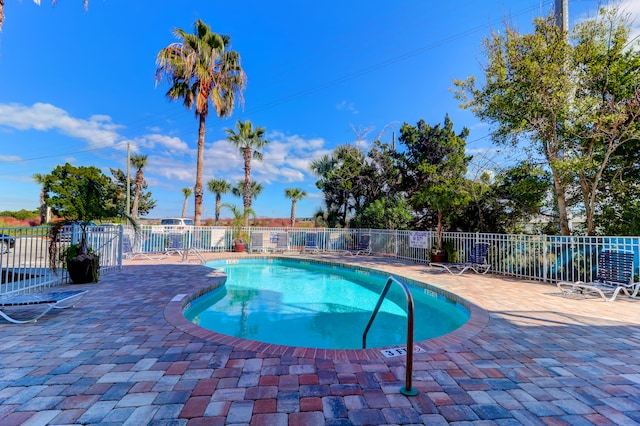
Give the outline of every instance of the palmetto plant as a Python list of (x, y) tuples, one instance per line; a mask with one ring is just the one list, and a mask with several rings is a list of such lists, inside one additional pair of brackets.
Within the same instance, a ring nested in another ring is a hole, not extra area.
[(195, 33), (190, 34), (180, 29), (174, 29), (174, 35), (182, 41), (170, 45), (160, 51), (157, 56), (156, 82), (165, 78), (172, 85), (166, 94), (171, 100), (182, 99), (186, 109), (194, 109), (196, 117), (199, 121), (199, 127), (197, 149), (196, 180), (194, 188), (195, 207), (194, 222), (199, 227), (201, 219), (203, 192), (202, 183), (205, 135), (205, 125), (209, 110), (209, 102), (211, 102), (216, 113), (221, 118), (231, 116), (237, 98), (241, 103), (246, 81), (246, 76), (241, 66), (239, 53), (230, 49), (230, 36), (213, 33), (208, 25), (199, 19), (194, 23)]
[(237, 206), (229, 203), (223, 203), (222, 207), (228, 208), (232, 212), (233, 218), (231, 223), (233, 243), (238, 243), (247, 242), (248, 236), (246, 232), (242, 230), (243, 225), (247, 223), (250, 216), (255, 217), (255, 212), (251, 208), (247, 209), (241, 209)]

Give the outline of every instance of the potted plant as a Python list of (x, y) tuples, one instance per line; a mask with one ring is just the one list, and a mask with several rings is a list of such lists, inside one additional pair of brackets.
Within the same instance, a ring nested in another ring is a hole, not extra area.
[(72, 282), (78, 284), (97, 282), (99, 278), (99, 255), (86, 243), (86, 228), (82, 232), (84, 242), (69, 245), (69, 246), (60, 253), (60, 259), (67, 271)]
[(232, 204), (225, 203), (220, 206), (222, 207), (226, 207), (232, 212), (233, 216), (231, 224), (232, 236), (232, 242), (235, 252), (244, 252), (246, 249), (246, 245), (249, 240), (249, 236), (247, 232), (243, 230), (244, 224), (250, 215), (255, 218), (255, 212), (250, 208), (243, 210)]
[[(99, 277), (99, 256), (89, 245), (87, 235), (88, 227), (95, 225), (94, 221), (109, 219), (117, 216), (118, 212), (113, 201), (115, 197), (115, 188), (110, 179), (97, 168), (93, 167), (76, 167), (67, 163), (63, 166), (57, 166), (50, 175), (45, 176), (45, 185), (48, 194), (47, 201), (56, 215), (64, 218), (53, 226), (50, 232), (49, 259), (52, 268), (55, 272), (60, 262), (66, 269), (72, 282), (78, 284), (82, 283), (97, 282)], [(60, 251), (61, 242), (65, 244), (62, 237), (68, 237), (69, 245)], [(80, 228), (80, 239), (74, 238), (74, 231)]]

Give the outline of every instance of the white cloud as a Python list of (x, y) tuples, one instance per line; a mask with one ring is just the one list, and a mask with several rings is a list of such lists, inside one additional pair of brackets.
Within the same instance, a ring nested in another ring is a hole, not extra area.
[(342, 101), (336, 105), (336, 109), (350, 112), (355, 115), (359, 114), (359, 112), (355, 107), (354, 103), (344, 100)]
[(640, 38), (640, 2), (637, 0), (624, 0), (619, 3), (620, 9), (624, 12), (628, 13), (630, 17), (631, 22), (630, 23), (631, 26), (630, 31), (630, 39)]
[[(273, 131), (266, 138), (271, 142), (262, 149), (263, 161), (252, 159), (251, 164), (251, 179), (266, 185), (277, 182), (285, 183), (302, 182), (311, 175), (309, 167), (310, 162), (331, 151), (321, 149), (326, 142), (320, 138), (307, 139), (298, 135), (287, 135), (278, 131)], [(210, 144), (205, 155), (205, 175), (210, 174), (218, 178), (226, 179), (234, 184), (244, 178), (244, 163), (238, 149), (224, 139)]]
[[(173, 192), (185, 187), (192, 187), (195, 180), (197, 150), (178, 137), (163, 134), (159, 128), (145, 135), (128, 138), (118, 132), (124, 126), (116, 125), (108, 115), (94, 114), (87, 119), (73, 117), (63, 109), (47, 103), (37, 103), (30, 105), (14, 104), (0, 104), (0, 128), (9, 131), (53, 131), (85, 141), (90, 148), (109, 148), (121, 153), (126, 150), (128, 143), (133, 153), (143, 153), (149, 156), (144, 176), (151, 188), (160, 188)], [(312, 161), (331, 152), (323, 138), (306, 138), (300, 135), (288, 135), (277, 130), (268, 134), (269, 144), (263, 148), (263, 161), (251, 160), (252, 179), (264, 184), (303, 182), (312, 176), (309, 166)], [(233, 184), (244, 178), (244, 163), (239, 150), (226, 140), (206, 141), (204, 159), (203, 184), (213, 178), (224, 178)], [(14, 162), (22, 160), (18, 155), (0, 155), (0, 161)], [(111, 159), (121, 164), (120, 154), (113, 153)], [(66, 155), (63, 161), (73, 163), (77, 160)]]
[[(622, 0), (618, 1), (612, 1), (604, 7), (611, 8), (617, 8), (624, 15), (628, 15), (630, 28), (629, 40), (636, 40), (636, 49), (639, 46), (638, 39), (640, 39), (640, 1), (636, 0)], [(592, 18), (595, 14), (594, 10), (590, 10), (589, 12), (584, 14), (577, 19), (581, 21), (585, 19)]]
[(195, 180), (195, 160), (193, 165), (188, 165), (181, 161), (177, 161), (171, 157), (157, 156), (150, 156), (146, 170), (145, 176), (152, 174), (167, 179), (164, 183), (177, 184), (184, 187), (183, 182), (188, 182), (191, 186)]
[(174, 154), (185, 153), (190, 150), (187, 143), (178, 138), (155, 133), (156, 134), (147, 135), (135, 141), (136, 145), (144, 146), (152, 149), (159, 146), (167, 149), (169, 153)]
[(19, 130), (57, 131), (63, 134), (87, 141), (91, 147), (100, 148), (112, 146), (121, 141), (122, 137), (117, 131), (123, 126), (114, 124), (109, 116), (103, 115), (92, 115), (88, 120), (71, 117), (66, 111), (53, 105), (44, 103), (36, 103), (30, 106), (12, 103), (10, 104), (0, 104), (0, 125)]

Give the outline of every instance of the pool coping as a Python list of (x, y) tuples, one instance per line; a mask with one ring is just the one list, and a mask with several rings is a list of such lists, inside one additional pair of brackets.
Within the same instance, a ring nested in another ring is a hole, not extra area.
[[(234, 337), (205, 329), (186, 319), (183, 312), (191, 301), (223, 285), (226, 280), (226, 273), (208, 267), (203, 264), (192, 266), (207, 268), (207, 276), (212, 278), (211, 284), (198, 289), (193, 294), (178, 294), (167, 303), (164, 310), (164, 316), (168, 323), (189, 335), (220, 344), (232, 346), (237, 349), (251, 351), (270, 355), (289, 356), (316, 359), (326, 359), (351, 361), (356, 360), (389, 359), (380, 352), (397, 346), (360, 349), (327, 349), (287, 346), (262, 342)], [(389, 274), (412, 285), (438, 293), (463, 306), (469, 311), (470, 316), (467, 322), (460, 327), (445, 335), (413, 343), (428, 353), (442, 352), (448, 347), (458, 345), (479, 333), (489, 322), (490, 316), (488, 311), (454, 293), (432, 284), (388, 272), (383, 269), (373, 268), (330, 260), (282, 256), (271, 256), (259, 255), (243, 258), (251, 259), (290, 260), (342, 267), (349, 269), (385, 274)], [(238, 260), (231, 255), (229, 258), (219, 260)]]

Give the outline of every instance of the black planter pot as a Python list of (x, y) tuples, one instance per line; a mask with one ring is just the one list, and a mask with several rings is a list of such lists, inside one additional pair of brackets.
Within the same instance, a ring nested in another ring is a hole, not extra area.
[(89, 257), (83, 256), (78, 256), (78, 257), (71, 259), (67, 262), (67, 271), (71, 280), (75, 284), (80, 284), (96, 282), (98, 281), (99, 265), (99, 256), (93, 256)]

